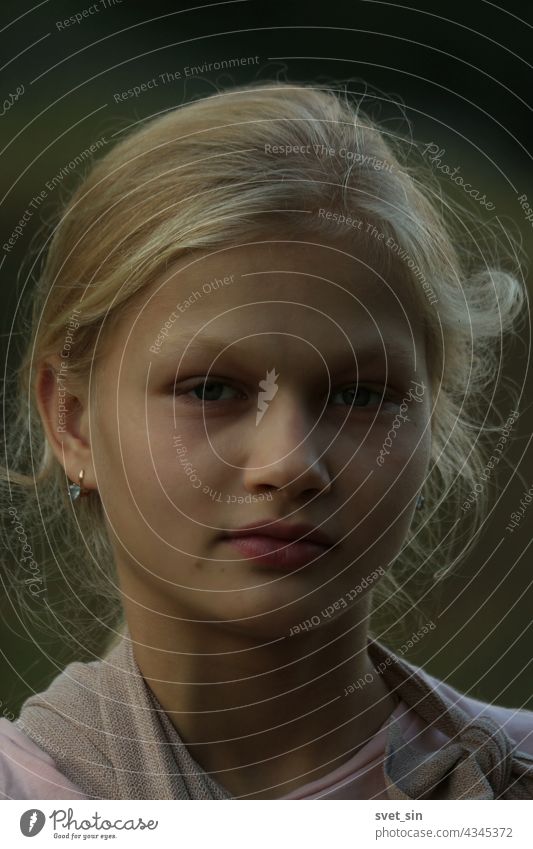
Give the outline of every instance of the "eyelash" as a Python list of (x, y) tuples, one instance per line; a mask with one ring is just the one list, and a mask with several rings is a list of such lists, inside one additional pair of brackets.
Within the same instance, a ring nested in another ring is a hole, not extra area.
[[(214, 379), (203, 380), (186, 390), (180, 393), (176, 391), (176, 384), (171, 385), (173, 394), (178, 394), (187, 399), (186, 403), (204, 403), (210, 405), (223, 404), (230, 400), (236, 399), (219, 399), (213, 400), (187, 397), (199, 387), (204, 387), (217, 386), (221, 386), (228, 387), (236, 392), (240, 391), (225, 381), (212, 378)], [(379, 409), (388, 401), (395, 404), (394, 400), (391, 396), (382, 398), (382, 394), (368, 386), (362, 385), (358, 391), (365, 390), (369, 391), (369, 393), (377, 396), (381, 402)], [(351, 384), (343, 389), (337, 390), (336, 394), (350, 391), (356, 384)], [(372, 405), (358, 406), (354, 403), (354, 409), (368, 409)]]

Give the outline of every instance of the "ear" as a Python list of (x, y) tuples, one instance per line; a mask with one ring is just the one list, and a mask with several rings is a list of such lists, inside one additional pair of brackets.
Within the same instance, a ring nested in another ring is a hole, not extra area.
[(72, 482), (77, 483), (80, 470), (84, 469), (84, 478), (83, 485), (85, 489), (95, 489), (91, 447), (89, 440), (89, 410), (85, 392), (73, 388), (68, 372), (68, 363), (58, 356), (54, 356), (41, 363), (38, 368), (36, 383), (36, 399), (39, 412), (48, 441), (54, 454), (65, 470), (68, 477)]

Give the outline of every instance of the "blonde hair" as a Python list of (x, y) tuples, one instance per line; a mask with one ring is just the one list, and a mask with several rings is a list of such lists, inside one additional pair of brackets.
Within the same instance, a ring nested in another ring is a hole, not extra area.
[[(86, 381), (104, 338), (127, 303), (175, 260), (195, 250), (213, 248), (272, 233), (286, 234), (283, 238), (347, 234), (351, 230), (341, 216), (356, 215), (375, 225), (384, 236), (381, 243), (366, 231), (353, 230), (354, 245), (362, 242), (386, 271), (393, 265), (417, 300), (424, 322), (433, 401), (431, 462), (424, 488), (425, 510), (416, 511), (402, 552), (374, 591), (373, 604), (414, 605), (402, 584), (418, 574), (441, 577), (467, 554), (488, 509), (485, 489), (465, 513), (460, 506), (482, 477), (486, 458), (479, 438), (498, 429), (486, 423), (485, 396), (498, 374), (497, 340), (514, 325), (524, 306), (524, 290), (515, 269), (503, 270), (468, 233), (464, 211), (442, 200), (436, 179), (424, 169), (410, 140), (379, 127), (344, 88), (270, 81), (233, 88), (176, 108), (129, 133), (98, 161), (67, 202), (51, 235), (44, 263), (31, 297), (31, 312), (26, 321), (27, 348), (17, 375), (16, 408), (8, 436), (8, 462), (2, 472), (4, 501), (15, 505), (20, 523), (32, 536), (49, 584), (59, 569), (68, 588), (52, 611), (56, 633), (59, 620), (66, 636), (86, 647), (93, 636), (102, 641), (102, 632), (121, 633), (124, 623), (112, 553), (104, 527), (102, 506), (95, 492), (72, 508), (68, 499), (66, 474), (48, 445), (35, 404), (35, 366), (49, 356), (60, 353), (70, 332), (68, 378)], [(24, 609), (27, 591), (16, 570), (7, 576)], [(337, 217), (319, 214), (319, 209), (338, 212)], [(93, 599), (94, 612), (86, 606), (86, 598)]]

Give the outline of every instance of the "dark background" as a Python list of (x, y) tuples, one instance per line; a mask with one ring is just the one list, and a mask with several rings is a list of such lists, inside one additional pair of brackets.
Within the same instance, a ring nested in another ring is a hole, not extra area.
[[(413, 0), (411, 5), (360, 0), (266, 3), (251, 0), (187, 6), (161, 2), (111, 2), (79, 23), (59, 31), (55, 23), (95, 4), (49, 0), (43, 3), (3, 2), (0, 34), (2, 74), (0, 92), (2, 101), (23, 84), (25, 92), (0, 119), (2, 158), (2, 245), (37, 192), (90, 143), (203, 93), (211, 93), (218, 87), (267, 78), (321, 83), (350, 79), (350, 90), (373, 93), (374, 115), (399, 128), (402, 103), (416, 140), (445, 148), (444, 160), (496, 204), (495, 214), (529, 254), (533, 231), (516, 198), (524, 192), (533, 206), (531, 176), (531, 53), (533, 14), (529, 0), (507, 0), (505, 10), (482, 0), (440, 2)], [(510, 352), (503, 372), (523, 390), (520, 419), (513, 429), (506, 456), (491, 479), (502, 493), (476, 548), (444, 588), (437, 627), (406, 658), (478, 698), (533, 710), (532, 628), (533, 595), (531, 590), (533, 506), (529, 508), (512, 536), (504, 530), (533, 480), (530, 339), (527, 328)], [(54, 644), (23, 624), (11, 598), (4, 592), (0, 602), (0, 712), (17, 711), (23, 698), (45, 686), (73, 657), (59, 639)], [(17, 303), (35, 259), (39, 228), (53, 217), (56, 207), (89, 168), (86, 164), (49, 193), (10, 253), (0, 250), (1, 339), (8, 370), (14, 369), (21, 340), (11, 330)], [(115, 103), (113, 94), (188, 65), (257, 54), (260, 63), (158, 86), (137, 98)], [(464, 203), (465, 195), (443, 176), (443, 190)], [(503, 421), (511, 412), (505, 392), (497, 401)], [(16, 567), (5, 553), (1, 570)], [(480, 217), (487, 222), (491, 214), (479, 209)], [(78, 651), (75, 659), (93, 659)], [(381, 96), (381, 115), (374, 109)]]

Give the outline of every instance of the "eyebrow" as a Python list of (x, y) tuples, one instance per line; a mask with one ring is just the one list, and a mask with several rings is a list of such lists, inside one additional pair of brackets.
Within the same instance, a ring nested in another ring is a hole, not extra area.
[[(166, 351), (162, 352), (162, 359), (174, 362), (177, 356), (183, 357), (183, 361), (196, 354), (221, 354), (222, 350), (224, 359), (237, 365), (242, 366), (247, 353), (231, 340), (219, 338), (207, 335), (198, 336), (184, 335), (166, 338), (165, 345)], [(409, 349), (401, 345), (391, 343), (378, 348), (374, 346), (364, 346), (357, 350), (354, 344), (352, 352), (348, 347), (339, 354), (332, 354), (329, 358), (333, 368), (343, 366), (347, 359), (351, 358), (354, 365), (367, 365), (376, 361), (386, 361), (390, 367), (407, 367), (416, 366), (416, 349)], [(179, 342), (179, 352), (174, 348)], [(328, 358), (324, 354), (324, 359), (328, 362)]]

